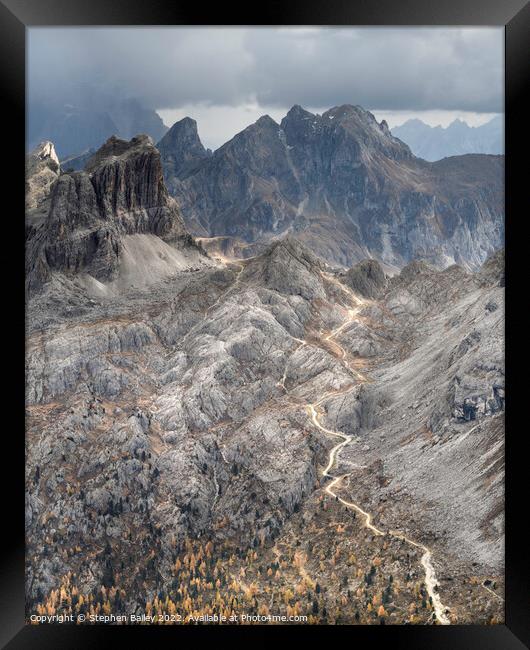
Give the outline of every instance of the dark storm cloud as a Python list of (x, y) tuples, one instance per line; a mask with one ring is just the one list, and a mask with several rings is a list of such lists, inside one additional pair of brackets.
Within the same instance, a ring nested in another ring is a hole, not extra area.
[(182, 28), (62, 29), (40, 28), (30, 30), (29, 49), (29, 82), (30, 100), (72, 102), (73, 87), (85, 83), (101, 92), (136, 97), (151, 108), (174, 108), (199, 103), (236, 106), (252, 101), (265, 106), (288, 107), (295, 103), (315, 107), (328, 107), (343, 103), (352, 103), (383, 110), (420, 110), (437, 109), (494, 112), (503, 111), (503, 34), (499, 28), (474, 29), (316, 28), (311, 29), (233, 28)]
[(503, 43), (501, 30), (460, 29), (385, 29), (323, 30), (317, 34), (303, 33), (293, 40), (291, 31), (277, 33), (273, 48), (269, 45), (266, 33), (257, 32), (248, 49), (253, 53), (255, 64), (252, 70), (252, 79), (257, 89), (259, 103), (287, 105), (297, 103), (314, 106), (330, 106), (343, 103), (356, 103), (364, 106), (389, 110), (420, 110), (437, 109), (494, 112), (502, 110), (503, 66)]

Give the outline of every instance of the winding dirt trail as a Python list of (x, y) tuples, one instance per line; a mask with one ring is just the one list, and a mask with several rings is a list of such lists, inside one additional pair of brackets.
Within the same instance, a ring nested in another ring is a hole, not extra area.
[[(423, 551), (421, 561), (425, 574), (425, 585), (432, 602), (437, 622), (448, 626), (451, 622), (448, 616), (449, 610), (442, 602), (439, 593), (439, 585), (432, 562), (432, 553), (428, 547), (409, 538), (398, 531), (384, 531), (374, 526), (372, 515), (353, 502), (345, 500), (333, 490), (338, 489), (342, 481), (351, 475), (347, 473), (339, 476), (334, 476), (330, 473), (337, 461), (340, 452), (345, 446), (357, 443), (355, 436), (326, 428), (320, 421), (319, 406), (328, 399), (339, 394), (347, 394), (354, 391), (358, 387), (359, 382), (345, 390), (326, 394), (319, 401), (306, 405), (312, 424), (326, 434), (340, 438), (340, 442), (331, 449), (329, 453), (328, 463), (322, 472), (322, 477), (332, 479), (325, 487), (325, 492), (340, 502), (348, 508), (354, 510), (364, 518), (364, 525), (376, 535), (395, 537)], [(351, 366), (347, 359), (347, 354), (344, 348), (335, 340), (349, 325), (358, 320), (357, 314), (365, 302), (356, 296), (350, 289), (346, 287), (330, 274), (324, 273), (324, 277), (330, 281), (337, 284), (355, 303), (357, 307), (348, 309), (348, 318), (343, 324), (326, 336), (323, 340), (332, 344), (341, 360), (351, 373), (361, 382), (369, 381), (364, 375)], [(285, 372), (281, 384), (285, 390)], [(300, 340), (300, 347), (309, 343)]]
[[(348, 303), (356, 305), (347, 309), (348, 317), (342, 324), (324, 337), (322, 341), (333, 348), (338, 357), (351, 374), (356, 378), (357, 382), (343, 390), (328, 392), (316, 402), (307, 404), (307, 410), (313, 425), (327, 435), (335, 436), (341, 440), (330, 451), (327, 465), (322, 471), (322, 477), (331, 479), (324, 488), (325, 492), (348, 508), (355, 511), (364, 518), (364, 525), (378, 536), (390, 536), (401, 540), (423, 551), (421, 561), (425, 574), (425, 585), (432, 602), (437, 622), (443, 625), (451, 624), (448, 617), (449, 609), (444, 606), (439, 595), (439, 585), (432, 563), (432, 553), (428, 547), (409, 538), (398, 531), (391, 530), (385, 531), (374, 526), (372, 515), (357, 504), (341, 497), (333, 490), (339, 488), (342, 481), (351, 475), (350, 473), (334, 476), (330, 473), (337, 462), (340, 451), (345, 447), (357, 442), (355, 436), (326, 428), (320, 421), (321, 414), (319, 406), (327, 400), (341, 394), (345, 395), (356, 390), (360, 383), (365, 383), (371, 381), (366, 376), (353, 367), (348, 360), (346, 351), (336, 338), (351, 324), (358, 321), (358, 312), (367, 303), (355, 295), (353, 291), (337, 280), (332, 274), (323, 272), (322, 276), (348, 296)], [(238, 285), (244, 265), (238, 263), (238, 271), (235, 282), (225, 291), (218, 298), (206, 311), (203, 317), (195, 327), (204, 321), (211, 312)], [(285, 385), (289, 362), (287, 362), (282, 378), (277, 385), (287, 392)], [(298, 345), (293, 352), (311, 343), (304, 339), (296, 339)], [(216, 487), (215, 503), (219, 495), (219, 488), (215, 477)]]

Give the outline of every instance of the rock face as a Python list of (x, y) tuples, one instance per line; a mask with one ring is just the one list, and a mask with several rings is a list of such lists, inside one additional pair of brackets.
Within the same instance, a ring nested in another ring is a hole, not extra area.
[(362, 296), (368, 298), (378, 298), (387, 286), (387, 278), (380, 264), (375, 260), (365, 260), (355, 265), (344, 274), (343, 280), (349, 287)]
[(414, 157), (407, 145), (393, 137), (385, 123), (378, 124), (373, 115), (360, 107), (347, 105), (331, 109), (320, 117), (295, 105), (279, 125), (266, 115), (207, 157), (194, 161), (193, 169), (185, 163), (181, 170), (174, 162), (182, 148), (178, 138), (163, 142), (166, 179), (181, 208), (185, 220), (193, 233), (202, 236), (230, 236), (252, 243), (263, 241), (289, 231), (327, 261), (347, 265), (371, 256), (389, 265), (401, 267), (413, 258), (424, 257), (442, 268), (455, 262), (476, 270), (489, 254), (501, 246), (503, 237), (503, 156), (468, 155), (431, 163)]
[(158, 150), (160, 151), (163, 168), (167, 186), (170, 192), (174, 192), (179, 180), (188, 177), (195, 169), (199, 163), (211, 155), (211, 151), (205, 149), (200, 140), (198, 134), (196, 121), (187, 117), (175, 123), (157, 145)]
[[(170, 244), (182, 247), (195, 246), (185, 228), (175, 201), (168, 195), (163, 180), (159, 153), (148, 136), (138, 136), (127, 142), (113, 136), (90, 158), (84, 171), (60, 174), (50, 187), (49, 210), (44, 222), (34, 227), (28, 240), (27, 279), (29, 291), (37, 290), (48, 280), (54, 271), (65, 273), (85, 273), (98, 282), (108, 282), (116, 278), (123, 257), (125, 237), (133, 235), (153, 235)], [(28, 183), (34, 183), (32, 176)]]
[(485, 286), (497, 284), (501, 287), (505, 287), (505, 253), (504, 248), (496, 252), (488, 258), (480, 270), (480, 276), (481, 280)]
[(26, 158), (26, 212), (30, 214), (35, 218), (40, 214), (41, 215), (47, 211), (47, 202), (52, 184), (57, 180), (60, 172), (60, 164), (53, 143), (46, 141), (37, 146)]

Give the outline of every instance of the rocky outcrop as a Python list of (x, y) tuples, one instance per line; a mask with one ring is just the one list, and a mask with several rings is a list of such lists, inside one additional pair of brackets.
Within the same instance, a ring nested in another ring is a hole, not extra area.
[(47, 201), (52, 186), (59, 176), (60, 172), (60, 164), (53, 143), (46, 141), (37, 146), (26, 158), (26, 214), (34, 221), (46, 214), (48, 207)]
[(51, 188), (49, 199), (49, 210), (43, 223), (31, 233), (28, 242), (27, 267), (27, 281), (30, 290), (38, 290), (54, 271), (66, 273), (86, 273), (99, 282), (108, 282), (115, 278), (120, 265), (125, 237), (129, 235), (146, 234), (154, 235), (171, 244), (189, 246), (194, 245), (185, 228), (176, 203), (168, 194), (164, 184), (159, 153), (148, 136), (138, 136), (127, 142), (113, 136), (90, 158), (84, 171), (61, 174)]
[(182, 159), (180, 142), (164, 142), (165, 177), (181, 207), (184, 218), (193, 233), (202, 236), (235, 236), (249, 243), (263, 242), (289, 231), (327, 261), (348, 266), (368, 256), (398, 268), (415, 258), (422, 257), (442, 268), (455, 263), (477, 270), (487, 256), (502, 244), (504, 228), (503, 179), (503, 157), (483, 155), (460, 156), (432, 163), (414, 157), (407, 145), (391, 135), (387, 126), (361, 107), (345, 105), (316, 116), (296, 105), (279, 124), (266, 115), (207, 157), (195, 158), (192, 166), (174, 172), (175, 160)]
[(502, 248), (489, 257), (483, 265), (480, 270), (479, 276), (482, 283), (486, 286), (497, 285), (501, 287), (505, 287), (505, 250)]
[(156, 146), (160, 152), (166, 183), (170, 192), (174, 192), (179, 181), (193, 173), (199, 163), (211, 155), (211, 151), (204, 148), (199, 138), (196, 121), (187, 117), (174, 124)]
[(357, 293), (366, 298), (378, 298), (387, 286), (387, 278), (380, 264), (375, 260), (365, 260), (355, 265), (344, 274), (343, 281), (352, 289)]
[(323, 268), (322, 262), (308, 249), (291, 236), (273, 244), (261, 255), (254, 259), (247, 265), (242, 274), (241, 279), (247, 282), (257, 281), (261, 285), (288, 295), (299, 295), (306, 299), (311, 300), (324, 295), (322, 283), (317, 272)]

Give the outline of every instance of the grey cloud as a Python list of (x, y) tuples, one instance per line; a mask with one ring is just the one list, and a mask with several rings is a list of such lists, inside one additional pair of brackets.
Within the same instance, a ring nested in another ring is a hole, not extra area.
[(248, 28), (190, 28), (57, 29), (47, 28), (30, 29), (29, 62), (29, 83), (30, 101), (72, 101), (79, 84), (86, 84), (102, 93), (135, 97), (151, 108), (174, 108), (197, 103), (234, 106), (257, 101), (260, 105), (284, 107), (297, 103), (307, 106), (326, 107), (343, 103), (353, 103), (380, 110), (418, 110), (437, 109), (500, 112), (503, 105), (503, 34), (501, 28), (408, 28), (324, 28), (302, 29)]
[(328, 106), (344, 103), (354, 103), (369, 107), (390, 110), (417, 110), (438, 109), (492, 112), (502, 110), (503, 68), (503, 43), (501, 30), (467, 29), (388, 29), (322, 30), (317, 34), (307, 33), (294, 40), (290, 31), (277, 33), (274, 48), (270, 47), (266, 33), (258, 33), (247, 46), (254, 55), (255, 65), (252, 73), (260, 103), (287, 105), (294, 103), (317, 106)]

